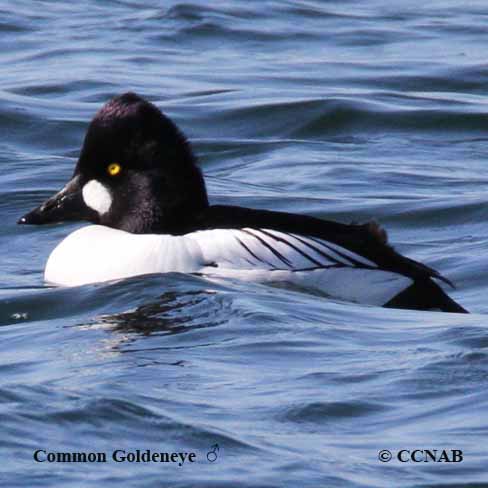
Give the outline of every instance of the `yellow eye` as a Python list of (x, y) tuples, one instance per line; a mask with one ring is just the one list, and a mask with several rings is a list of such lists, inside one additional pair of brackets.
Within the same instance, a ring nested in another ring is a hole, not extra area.
[(112, 163), (107, 167), (107, 171), (110, 176), (115, 176), (119, 174), (121, 170), (121, 166), (117, 163)]

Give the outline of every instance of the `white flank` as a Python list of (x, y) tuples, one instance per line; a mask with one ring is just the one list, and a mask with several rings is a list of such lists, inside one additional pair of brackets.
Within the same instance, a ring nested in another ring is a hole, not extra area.
[(380, 306), (385, 304), (412, 284), (414, 280), (399, 274), (376, 269), (346, 268), (318, 269), (307, 271), (294, 271), (278, 270), (274, 271), (219, 268), (209, 268), (202, 270), (206, 275), (217, 278), (228, 278), (261, 283), (271, 283), (286, 282), (295, 284), (304, 289), (317, 290), (329, 296), (351, 302)]
[(91, 180), (85, 184), (82, 190), (83, 199), (86, 205), (97, 212), (102, 215), (108, 212), (110, 208), (112, 203), (112, 199), (111, 195), (109, 191), (103, 184), (96, 180)]

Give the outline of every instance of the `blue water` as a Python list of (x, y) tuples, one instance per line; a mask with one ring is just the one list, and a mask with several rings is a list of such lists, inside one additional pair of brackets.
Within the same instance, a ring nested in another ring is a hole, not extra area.
[[(162, 8), (147, 0), (4, 1), (0, 3), (0, 247), (0, 480), (5, 487), (387, 487), (488, 487), (488, 321), (487, 187), (488, 125), (487, 3), (483, 1), (287, 1), (165, 2)], [(465, 315), (380, 309), (315, 296), (302, 290), (176, 274), (145, 277), (72, 289), (54, 289), (43, 284), (44, 264), (52, 248), (78, 225), (17, 227), (16, 220), (62, 186), (70, 176), (89, 120), (109, 97), (131, 89), (157, 103), (191, 138), (207, 179), (212, 202), (304, 213), (344, 222), (378, 219), (398, 250), (441, 271), (458, 286), (450, 294), (473, 313)], [(117, 463), (109, 458), (114, 450), (196, 453), (195, 463)], [(402, 449), (463, 450), (462, 463), (401, 462), (394, 456)], [(106, 452), (107, 463), (37, 463), (32, 457), (38, 448), (50, 452)], [(377, 460), (380, 449), (392, 450), (394, 458), (386, 464)], [(218, 460), (209, 463), (207, 454), (218, 443)]]

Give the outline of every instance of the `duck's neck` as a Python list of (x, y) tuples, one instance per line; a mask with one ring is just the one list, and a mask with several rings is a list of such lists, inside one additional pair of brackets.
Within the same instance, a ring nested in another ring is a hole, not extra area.
[[(149, 178), (137, 180), (138, 191), (128, 192), (122, 209), (114, 209), (114, 213), (106, 221), (100, 223), (135, 234), (167, 234), (180, 235), (190, 231), (197, 215), (199, 215), (209, 207), (208, 199), (203, 178), (199, 169), (195, 168), (195, 172), (184, 175), (172, 184), (166, 184), (153, 181)], [(119, 220), (114, 215), (120, 215)]]

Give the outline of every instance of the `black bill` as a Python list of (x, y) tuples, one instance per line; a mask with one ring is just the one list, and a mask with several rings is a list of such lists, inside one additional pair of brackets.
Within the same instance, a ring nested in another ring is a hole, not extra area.
[(73, 220), (87, 220), (96, 222), (98, 214), (86, 205), (83, 199), (79, 176), (74, 176), (63, 189), (50, 198), (40, 206), (28, 213), (18, 220), (17, 224), (27, 224), (38, 225)]

